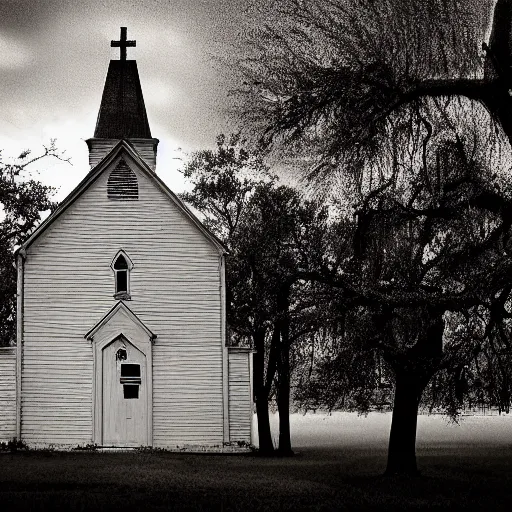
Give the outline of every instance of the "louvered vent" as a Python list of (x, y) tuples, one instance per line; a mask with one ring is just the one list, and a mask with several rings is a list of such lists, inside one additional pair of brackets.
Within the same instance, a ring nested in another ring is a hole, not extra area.
[(128, 166), (125, 162), (121, 160), (114, 170), (110, 174), (107, 184), (107, 195), (109, 199), (122, 200), (138, 200), (138, 184), (136, 175)]

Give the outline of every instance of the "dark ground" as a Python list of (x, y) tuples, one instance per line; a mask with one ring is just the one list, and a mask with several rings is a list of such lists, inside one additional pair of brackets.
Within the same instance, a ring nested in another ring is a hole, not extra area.
[(17, 510), (220, 510), (409, 510), (413, 509), (512, 510), (512, 445), (488, 445), (484, 447), (441, 445), (437, 444), (435, 449), (420, 448), (417, 454), (422, 477), (405, 479), (382, 477), (385, 464), (385, 452), (382, 448), (366, 449), (354, 446), (341, 448), (302, 448), (295, 457), (283, 459), (265, 459), (252, 455), (200, 455), (155, 452), (113, 453), (78, 452), (19, 452), (14, 454), (0, 453), (0, 511)]

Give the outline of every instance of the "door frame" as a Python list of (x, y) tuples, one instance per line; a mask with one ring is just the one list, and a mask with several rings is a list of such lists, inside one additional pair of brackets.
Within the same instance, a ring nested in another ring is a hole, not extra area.
[(157, 337), (123, 301), (119, 301), (83, 336), (91, 342), (93, 359), (92, 392), (92, 440), (94, 444), (102, 446), (103, 440), (103, 365), (102, 361), (104, 348), (116, 339), (122, 336), (146, 356), (147, 414), (147, 446), (153, 446), (153, 360), (152, 347)]
[(152, 361), (152, 344), (150, 340), (146, 342), (139, 342), (120, 331), (119, 333), (102, 340), (96, 338), (93, 342), (93, 405), (92, 409), (93, 429), (93, 443), (100, 446), (103, 445), (103, 349), (105, 348), (117, 339), (122, 337), (144, 354), (146, 359), (147, 410), (146, 414), (147, 420), (147, 437), (146, 446), (153, 446), (153, 396), (152, 387), (153, 379), (152, 370), (153, 366)]
[[(104, 444), (104, 415), (103, 400), (104, 396), (103, 389), (103, 351), (113, 343), (120, 340), (130, 345), (135, 349), (140, 351), (145, 358), (145, 364), (144, 379), (146, 398), (146, 437), (144, 446), (150, 446), (150, 425), (152, 425), (152, 421), (149, 421), (148, 415), (152, 409), (149, 404), (151, 387), (149, 385), (150, 376), (148, 371), (149, 359), (145, 351), (140, 349), (137, 345), (131, 342), (124, 334), (120, 334), (108, 342), (102, 343), (98, 346), (99, 350), (97, 354), (97, 372), (95, 380), (97, 393), (96, 398), (96, 403), (100, 411), (96, 410), (95, 418), (99, 418), (100, 422), (98, 426), (99, 437), (100, 443), (94, 443), (112, 447), (112, 444)], [(119, 447), (127, 447), (132, 445), (119, 444)]]

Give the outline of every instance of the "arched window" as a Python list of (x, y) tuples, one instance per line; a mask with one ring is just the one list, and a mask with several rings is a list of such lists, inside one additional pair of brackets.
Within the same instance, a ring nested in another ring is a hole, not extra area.
[(113, 260), (111, 266), (114, 272), (115, 282), (115, 290), (114, 297), (117, 299), (131, 299), (130, 292), (130, 272), (133, 267), (133, 265), (130, 259), (122, 249), (117, 254)]

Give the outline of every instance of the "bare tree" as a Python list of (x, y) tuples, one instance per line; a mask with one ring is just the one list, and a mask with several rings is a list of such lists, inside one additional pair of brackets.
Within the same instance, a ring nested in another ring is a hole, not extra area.
[[(512, 0), (487, 2), (372, 0), (283, 1), (276, 4), (266, 20), (248, 37), (238, 69), (242, 73), (236, 93), (242, 118), (251, 120), (251, 129), (265, 146), (295, 152), (309, 163), (309, 176), (319, 181), (341, 175), (349, 193), (357, 226), (353, 238), (353, 253), (341, 273), (309, 276), (341, 290), (341, 308), (357, 308), (365, 319), (364, 336), (368, 350), (378, 350), (394, 371), (395, 393), (387, 473), (416, 473), (415, 441), (418, 406), (425, 387), (439, 371), (460, 366), (472, 341), (470, 335), (447, 351), (448, 321), (455, 314), (474, 315), (482, 313), (488, 323), (472, 355), (478, 354), (492, 346), (493, 334), (505, 325), (510, 314), (506, 304), (510, 294), (512, 255), (509, 240), (512, 217), (512, 200), (509, 173), (509, 144), (512, 139), (512, 83), (510, 79)], [(489, 42), (484, 42), (491, 23)]]

